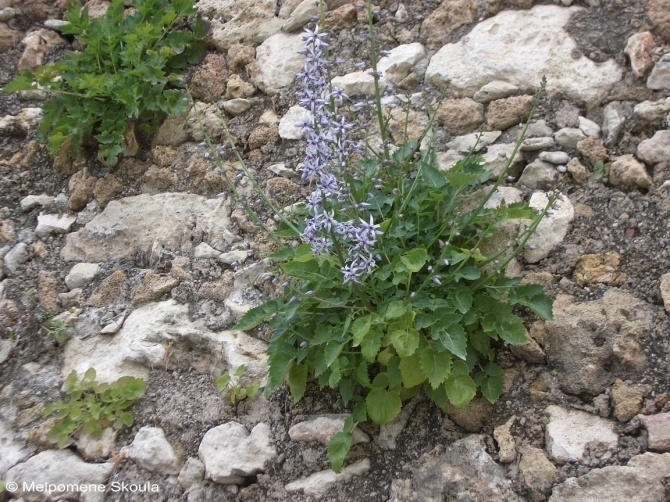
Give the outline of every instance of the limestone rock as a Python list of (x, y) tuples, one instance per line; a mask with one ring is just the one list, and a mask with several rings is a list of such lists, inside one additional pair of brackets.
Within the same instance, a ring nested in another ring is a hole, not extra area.
[(489, 401), (482, 397), (476, 397), (469, 404), (462, 408), (456, 408), (448, 401), (444, 409), (451, 420), (464, 429), (469, 432), (479, 432), (487, 424), (493, 413), (493, 406)]
[(515, 441), (510, 431), (511, 427), (516, 419), (513, 415), (506, 423), (495, 428), (493, 434), (495, 440), (498, 444), (499, 454), (499, 461), (504, 464), (508, 464), (516, 460), (517, 455)]
[(346, 482), (354, 477), (363, 475), (370, 470), (370, 460), (366, 458), (352, 464), (345, 466), (339, 474), (331, 470), (320, 471), (302, 479), (290, 483), (285, 486), (286, 491), (291, 492), (301, 491), (307, 495), (315, 497), (320, 497), (335, 484)]
[(636, 156), (648, 165), (666, 161), (670, 161), (670, 130), (658, 130), (652, 138), (643, 141), (637, 146)]
[[(9, 480), (6, 476), (7, 471), (30, 455), (31, 451), (27, 448), (25, 444), (16, 437), (16, 433), (12, 429), (11, 424), (0, 419), (0, 442), (3, 454), (0, 457), (0, 476), (5, 480)], [(9, 340), (1, 340), (6, 343)]]
[(245, 81), (238, 74), (233, 74), (228, 80), (226, 84), (226, 98), (231, 99), (242, 99), (252, 97), (256, 90), (253, 84)]
[(624, 283), (627, 279), (627, 275), (619, 271), (623, 256), (615, 251), (609, 251), (605, 253), (583, 255), (577, 263), (573, 275), (573, 280), (581, 286), (597, 284), (606, 284), (612, 286), (618, 286)]
[(205, 466), (206, 478), (221, 484), (241, 484), (249, 477), (264, 472), (268, 464), (276, 457), (277, 453), (270, 440), (271, 430), (267, 424), (260, 423), (254, 427), (250, 434), (243, 425), (236, 422), (228, 422), (211, 429), (204, 436), (198, 450), (199, 457)]
[(304, 56), (298, 53), (303, 47), (302, 35), (289, 35), (282, 33), (277, 33), (263, 42), (256, 50), (256, 59), (258, 63), (259, 72), (253, 82), (266, 94), (273, 95), (278, 94), (282, 88), (288, 87), (295, 80), (295, 73), (299, 72), (303, 66)]
[(432, 46), (441, 45), (448, 41), (452, 33), (461, 26), (470, 24), (476, 21), (478, 9), (477, 4), (475, 0), (444, 0), (441, 4), (426, 17), (421, 26), (421, 35), (427, 38), (428, 44)]
[(312, 0), (303, 0), (292, 12), (290, 17), (282, 27), (282, 30), (289, 33), (294, 32), (304, 27), (309, 22), (312, 17), (318, 17), (320, 12), (319, 5)]
[(6, 253), (3, 260), (4, 262), (4, 269), (8, 276), (16, 274), (20, 266), (28, 261), (30, 257), (27, 244), (23, 242), (19, 242)]
[[(96, 491), (93, 485), (106, 484), (113, 470), (114, 464), (110, 462), (102, 464), (90, 464), (85, 462), (74, 453), (68, 450), (47, 450), (10, 469), (5, 476), (5, 483), (13, 482), (18, 484), (18, 489), (12, 495), (25, 497), (25, 500), (48, 500), (53, 501), (66, 499), (71, 500), (80, 500), (88, 502), (102, 502), (105, 498), (105, 491)], [(54, 491), (47, 495), (43, 492), (29, 492), (23, 490), (24, 484), (28, 486), (36, 482), (64, 486), (71, 485), (80, 486), (85, 483), (89, 488), (85, 491)]]
[[(505, 167), (508, 163), (516, 147), (515, 143), (507, 143), (503, 144), (495, 144), (487, 146), (487, 152), (482, 155), (486, 168), (492, 170), (492, 176), (496, 178), (500, 177)], [(507, 176), (518, 176), (523, 169), (523, 155), (521, 151), (517, 150), (506, 173)]]
[(653, 451), (660, 452), (670, 452), (670, 413), (661, 413), (654, 415), (640, 415), (640, 420), (643, 427), (647, 430), (649, 435), (648, 440), (648, 448)]
[(52, 234), (64, 234), (69, 232), (76, 219), (75, 215), (63, 215), (61, 216), (53, 214), (42, 214), (37, 217), (37, 226), (35, 232), (38, 237), (44, 238)]
[(28, 33), (20, 42), (25, 47), (18, 63), (18, 72), (23, 73), (27, 71), (34, 71), (43, 64), (45, 55), (59, 45), (67, 42), (54, 31), (47, 29), (38, 29)]
[(670, 89), (670, 52), (662, 57), (654, 66), (647, 80), (647, 88), (655, 90), (661, 90)]
[[(528, 244), (523, 253), (524, 259), (530, 263), (536, 263), (545, 258), (555, 249), (561, 244), (566, 235), (571, 222), (574, 218), (574, 208), (567, 196), (561, 196), (556, 202), (556, 209), (545, 217), (538, 226), (534, 235), (528, 240)], [(529, 202), (531, 207), (537, 210), (543, 210), (549, 202), (548, 196), (543, 192), (534, 192)]]
[(426, 81), (439, 86), (449, 83), (450, 89), (467, 96), (471, 96), (484, 85), (494, 80), (501, 80), (518, 86), (524, 91), (533, 89), (538, 86), (543, 76), (547, 78), (547, 90), (549, 94), (561, 93), (572, 99), (592, 105), (602, 100), (614, 84), (622, 78), (623, 70), (612, 60), (597, 64), (585, 57), (573, 58), (577, 45), (564, 29), (571, 16), (581, 9), (574, 7), (567, 8), (551, 5), (538, 5), (527, 11), (511, 10), (504, 11), (477, 24), (468, 35), (456, 43), (445, 45), (431, 60), (426, 73)]
[(662, 275), (660, 279), (660, 287), (661, 295), (666, 311), (670, 312), (670, 273), (665, 273), (667, 274)]
[(132, 300), (132, 305), (136, 306), (140, 304), (160, 299), (164, 294), (168, 293), (179, 284), (179, 279), (165, 276), (149, 271), (144, 276), (141, 283), (135, 291)]
[(238, 116), (250, 109), (252, 105), (251, 101), (241, 98), (236, 98), (230, 100), (224, 101), (222, 105), (224, 110), (228, 113), (233, 116)]
[(580, 141), (587, 139), (585, 135), (580, 129), (576, 128), (567, 128), (567, 127), (559, 130), (555, 133), (554, 137), (556, 144), (563, 147), (567, 149), (575, 149)]
[(618, 436), (615, 432), (613, 422), (588, 413), (577, 410), (567, 410), (551, 404), (545, 411), (551, 417), (546, 427), (546, 447), (548, 455), (555, 461), (561, 464), (572, 461), (581, 461), (587, 453), (587, 446), (593, 447), (597, 442), (599, 448), (603, 448), (605, 452), (611, 453), (616, 447), (618, 443)]
[(589, 173), (585, 166), (577, 159), (573, 157), (570, 161), (567, 166), (568, 171), (576, 182), (580, 184), (585, 184), (588, 179)]
[(283, 139), (290, 139), (294, 140), (299, 139), (301, 135), (302, 127), (300, 124), (310, 120), (311, 119), (311, 115), (310, 111), (298, 105), (293, 105), (281, 119), (278, 126), (278, 130), (279, 136)]
[(586, 118), (581, 115), (578, 119), (579, 128), (586, 136), (599, 138), (601, 134), (601, 129), (599, 125), (593, 121)]
[(437, 111), (437, 120), (439, 124), (443, 125), (447, 132), (452, 135), (460, 135), (469, 133), (476, 129), (483, 121), (484, 117), (483, 114), (484, 108), (482, 104), (478, 103), (470, 98), (462, 99), (450, 99), (443, 102), (439, 107)]
[(139, 466), (146, 470), (160, 474), (178, 474), (180, 470), (180, 462), (172, 447), (165, 437), (164, 431), (160, 428), (156, 427), (142, 427), (137, 433), (131, 445), (123, 449), (123, 453), (128, 457), (135, 461)]
[(642, 405), (643, 400), (643, 396), (641, 392), (635, 388), (628, 385), (618, 378), (612, 387), (611, 394), (614, 410), (614, 414), (618, 421), (625, 422), (631, 420), (639, 411)]
[(199, 2), (196, 6), (200, 12), (212, 20), (211, 25), (212, 32), (211, 42), (218, 51), (226, 51), (236, 44), (250, 44), (259, 43), (278, 32), (286, 21), (274, 16), (277, 5), (274, 0), (207, 0)]
[(526, 122), (531, 111), (535, 100), (534, 96), (524, 95), (495, 100), (489, 103), (487, 114), (487, 126), (489, 130), (504, 130), (510, 127)]
[(207, 101), (212, 100), (216, 102), (223, 96), (226, 88), (226, 80), (228, 76), (228, 70), (226, 67), (224, 59), (218, 54), (211, 53), (206, 56), (201, 67), (193, 76), (189, 85), (189, 89), (194, 98)]
[(117, 433), (112, 427), (107, 427), (102, 432), (100, 438), (93, 438), (84, 430), (76, 442), (76, 446), (77, 450), (84, 458), (92, 461), (109, 458), (112, 454), (114, 450), (114, 445)]
[(520, 151), (536, 151), (554, 148), (556, 144), (554, 139), (551, 137), (531, 137), (523, 140), (523, 141), (520, 147)]
[(645, 101), (635, 106), (633, 110), (634, 115), (641, 120), (648, 122), (653, 122), (660, 121), (669, 116), (670, 116), (670, 97), (668, 98), (662, 99), (655, 101)]
[(602, 140), (592, 136), (577, 142), (577, 148), (584, 158), (586, 162), (592, 165), (599, 161), (606, 161), (609, 155), (607, 150), (604, 146)]
[(611, 164), (609, 176), (609, 181), (614, 185), (630, 186), (644, 188), (649, 188), (652, 183), (652, 179), (645, 169), (645, 165), (636, 160), (633, 155), (624, 155), (619, 157)]
[(160, 249), (178, 251), (187, 254), (196, 243), (205, 239), (216, 248), (225, 247), (227, 242), (232, 243), (236, 237), (230, 232), (229, 207), (230, 203), (219, 199), (207, 199), (199, 195), (175, 193), (164, 193), (151, 196), (144, 194), (110, 202), (102, 213), (97, 216), (82, 229), (67, 236), (65, 245), (61, 252), (61, 257), (67, 261), (76, 261), (99, 262), (121, 258), (127, 258), (138, 252), (149, 254)]
[[(294, 441), (318, 441), (327, 446), (331, 438), (343, 430), (343, 427), (348, 415), (328, 415), (314, 417), (296, 424), (289, 429), (289, 437)], [(362, 443), (366, 443), (370, 441), (369, 436), (356, 427), (353, 434), (352, 444)]]
[(540, 160), (556, 165), (565, 165), (570, 161), (570, 157), (567, 153), (559, 151), (544, 151), (540, 153), (539, 158)]
[(446, 144), (448, 148), (456, 150), (460, 152), (467, 153), (471, 150), (476, 147), (475, 151), (477, 152), (481, 150), (485, 147), (495, 142), (501, 136), (501, 131), (490, 131), (492, 132), (474, 133), (456, 137)]
[[(415, 397), (403, 406), (403, 407), (399, 414), (389, 423), (380, 426), (380, 432), (375, 441), (380, 448), (387, 450), (395, 450), (397, 445), (396, 442), (398, 437), (404, 429), (411, 415), (414, 411), (420, 399), (419, 397)], [(359, 430), (357, 428), (354, 433)]]
[(332, 80), (333, 87), (342, 89), (345, 94), (350, 97), (363, 95), (370, 96), (374, 95), (375, 91), (374, 80), (373, 76), (369, 73), (364, 71), (356, 71), (343, 76), (335, 77)]
[(117, 270), (103, 280), (89, 298), (87, 303), (95, 307), (104, 307), (113, 303), (124, 301), (127, 291), (127, 275), (121, 270)]
[(595, 502), (599, 501), (618, 502), (657, 502), (666, 500), (667, 496), (664, 480), (670, 470), (670, 454), (645, 453), (631, 458), (626, 466), (610, 466), (599, 469), (594, 469), (587, 474), (578, 478), (569, 478), (563, 483), (554, 487), (549, 502)]
[(393, 48), (388, 56), (383, 57), (378, 61), (377, 70), (382, 73), (384, 80), (393, 84), (397, 84), (408, 76), (414, 66), (426, 57), (426, 53), (422, 44), (418, 43), (404, 44)]
[(643, 78), (653, 66), (653, 61), (651, 57), (651, 52), (654, 46), (654, 38), (651, 32), (646, 31), (633, 34), (629, 37), (625, 48), (624, 53), (629, 56), (632, 70), (636, 77)]
[(21, 211), (28, 212), (35, 208), (40, 207), (48, 207), (55, 198), (46, 194), (41, 195), (30, 195), (23, 198), (20, 202)]
[(533, 500), (544, 500), (555, 479), (557, 471), (556, 467), (549, 461), (542, 450), (534, 447), (526, 447), (523, 452), (519, 464), (520, 476), (524, 484), (531, 492), (534, 495)]
[(608, 103), (603, 110), (603, 116), (602, 131), (605, 146), (611, 147), (617, 142), (625, 125), (626, 120), (628, 119), (632, 112), (629, 106), (617, 101), (613, 101)]
[(478, 102), (483, 103), (487, 103), (494, 100), (503, 99), (514, 95), (519, 91), (519, 87), (507, 82), (494, 80), (494, 81), (488, 83), (483, 86), (474, 94), (473, 99)]
[(19, 135), (26, 135), (38, 125), (43, 113), (41, 108), (34, 108), (22, 108), (17, 115), (7, 115), (3, 117), (0, 117), (0, 134), (16, 136)]
[(526, 166), (523, 171), (518, 183), (532, 189), (542, 189), (546, 190), (552, 188), (558, 179), (559, 174), (555, 166), (549, 163), (538, 159)]
[(544, 346), (549, 364), (556, 369), (560, 386), (566, 392), (577, 395), (584, 393), (596, 395), (601, 393), (618, 378), (627, 379), (635, 376), (636, 372), (645, 366), (646, 357), (640, 343), (652, 325), (655, 311), (644, 302), (627, 293), (610, 288), (599, 301), (577, 302), (572, 296), (558, 295), (554, 302), (554, 322), (546, 324), (547, 337)]

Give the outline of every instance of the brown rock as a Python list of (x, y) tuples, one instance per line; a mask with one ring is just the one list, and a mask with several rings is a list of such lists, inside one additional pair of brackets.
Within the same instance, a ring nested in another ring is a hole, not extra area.
[(88, 304), (95, 307), (104, 307), (118, 302), (122, 302), (126, 300), (126, 296), (128, 292), (127, 287), (127, 277), (124, 271), (118, 270), (105, 279), (101, 283), (91, 295), (88, 300)]
[(85, 5), (89, 11), (89, 17), (92, 19), (104, 17), (105, 14), (111, 4), (110, 0), (89, 0)]
[(190, 267), (190, 258), (183, 256), (174, 259), (171, 264), (171, 273), (173, 276), (181, 281), (186, 280), (191, 280), (192, 276), (188, 270)]
[(48, 29), (39, 29), (27, 34), (21, 42), (25, 47), (18, 63), (18, 70), (20, 74), (27, 71), (33, 71), (43, 64), (45, 54), (58, 45), (66, 43), (64, 39), (59, 36), (56, 32)]
[(227, 54), (228, 63), (231, 73), (246, 68), (247, 65), (255, 61), (255, 51), (252, 46), (236, 43), (229, 48)]
[(614, 383), (611, 392), (611, 397), (614, 410), (614, 414), (617, 419), (622, 422), (626, 422), (632, 419), (640, 410), (643, 400), (643, 394), (633, 387), (629, 386), (620, 379), (617, 379)]
[(106, 173), (103, 178), (98, 179), (93, 192), (94, 196), (101, 208), (103, 208), (112, 200), (123, 191), (124, 185), (122, 181), (110, 173)]
[(57, 174), (64, 175), (71, 175), (77, 172), (79, 167), (76, 161), (77, 157), (76, 152), (72, 144), (72, 138), (68, 137), (60, 146), (54, 157), (54, 170)]
[(179, 149), (175, 147), (171, 146), (163, 145), (155, 145), (151, 150), (152, 157), (155, 163), (160, 167), (170, 167), (177, 158), (179, 154)]
[(249, 136), (248, 141), (249, 149), (254, 150), (267, 145), (273, 145), (279, 138), (278, 128), (274, 126), (268, 127), (259, 127), (253, 130)]
[[(429, 124), (429, 117), (423, 112), (411, 110), (407, 116), (402, 112), (395, 113), (389, 122), (389, 126), (393, 139), (397, 142), (411, 141), (420, 138)], [(405, 138), (405, 132), (408, 137)]]
[(451, 34), (458, 28), (464, 25), (474, 23), (478, 12), (478, 8), (476, 0), (444, 0), (423, 22), (421, 26), (421, 35), (427, 39), (428, 46), (439, 46), (449, 41)]
[(437, 120), (439, 124), (443, 125), (449, 134), (454, 135), (463, 135), (474, 131), (484, 120), (484, 108), (482, 104), (476, 102), (470, 98), (464, 98), (462, 99), (450, 99), (444, 102), (438, 107), (437, 114)]
[(576, 158), (570, 160), (567, 166), (568, 171), (576, 182), (580, 184), (585, 184), (588, 180), (588, 171), (584, 165)]
[(38, 280), (38, 292), (41, 305), (46, 308), (54, 310), (58, 308), (58, 294), (60, 291), (60, 282), (54, 273), (44, 271), (39, 273)]
[(645, 165), (637, 160), (633, 155), (624, 155), (617, 158), (610, 166), (609, 181), (614, 185), (631, 186), (633, 187), (648, 188), (652, 185), (652, 177), (647, 173)]
[(526, 121), (532, 109), (535, 98), (532, 96), (524, 95), (506, 98), (493, 101), (489, 104), (487, 115), (487, 128), (490, 130), (503, 130)]
[(651, 56), (654, 45), (654, 37), (650, 32), (646, 32), (636, 33), (630, 36), (627, 42), (624, 52), (629, 56), (633, 73), (639, 78), (644, 77), (652, 68), (654, 64)]
[(587, 162), (592, 165), (599, 161), (604, 161), (608, 159), (608, 152), (604, 145), (602, 140), (594, 137), (589, 137), (577, 143), (577, 148)]
[(21, 32), (12, 29), (8, 27), (6, 23), (0, 23), (0, 52), (4, 52), (17, 45), (21, 37)]
[(152, 167), (146, 171), (143, 177), (143, 181), (150, 189), (159, 190), (167, 190), (175, 186), (178, 180), (176, 173), (167, 168)]
[(227, 299), (232, 291), (234, 283), (234, 273), (230, 270), (226, 270), (219, 280), (206, 282), (202, 284), (197, 293), (199, 299), (210, 299), (221, 302)]
[(419, 78), (416, 73), (412, 72), (410, 74), (399, 82), (398, 81), (397, 87), (402, 90), (410, 91), (415, 89), (420, 83)]
[(449, 418), (468, 432), (479, 432), (489, 421), (493, 414), (493, 406), (489, 401), (482, 397), (476, 397), (468, 405), (462, 408), (458, 409), (448, 402), (444, 409)]
[(546, 496), (554, 481), (557, 473), (557, 469), (548, 459), (542, 450), (534, 447), (526, 447), (522, 454), (522, 457), (519, 463), (519, 469), (521, 474), (521, 478), (526, 487), (530, 490), (533, 500), (545, 500)]
[(670, 42), (670, 0), (648, 0), (647, 5), (647, 14), (652, 28), (652, 32), (664, 39), (666, 42)]
[(68, 184), (71, 195), (68, 201), (68, 207), (74, 211), (78, 211), (84, 208), (88, 202), (92, 199), (97, 180), (94, 176), (89, 176), (87, 167), (71, 176)]
[(132, 301), (132, 305), (136, 306), (140, 304), (160, 299), (164, 294), (168, 293), (179, 284), (180, 281), (176, 278), (163, 276), (155, 273), (153, 271), (149, 271), (142, 279), (140, 286), (135, 290)]
[(661, 413), (654, 415), (640, 415), (640, 420), (643, 426), (648, 432), (648, 446), (649, 450), (660, 452), (670, 452), (670, 413)]
[(6, 299), (4, 300), (0, 299), (0, 331), (4, 334), (7, 330), (12, 328), (14, 323), (18, 318), (20, 313), (18, 308), (14, 302), (10, 300)]
[(294, 182), (286, 178), (280, 177), (272, 178), (267, 182), (266, 189), (268, 195), (272, 200), (281, 205), (287, 205), (293, 203), (300, 195), (300, 186)]
[(225, 83), (229, 73), (222, 56), (212, 53), (205, 57), (202, 67), (194, 74), (189, 87), (192, 95), (197, 99), (208, 101), (218, 101), (223, 95), (225, 91)]
[(252, 234), (257, 232), (258, 228), (256, 225), (243, 209), (235, 209), (231, 214), (231, 221), (237, 225), (239, 229), (245, 232)]
[(37, 161), (41, 149), (40, 145), (35, 139), (26, 144), (23, 148), (14, 154), (8, 162), (9, 168), (20, 170), (29, 170), (33, 168)]
[(21, 3), (21, 10), (24, 15), (35, 22), (42, 22), (49, 18), (58, 18), (60, 13), (58, 2), (53, 2), (49, 0), (26, 0)]
[(16, 238), (16, 233), (15, 222), (11, 220), (0, 220), (0, 246), (2, 246), (13, 243)]
[(349, 3), (337, 8), (329, 13), (329, 22), (328, 27), (330, 32), (334, 33), (343, 29), (350, 29), (357, 23), (357, 9), (353, 4)]
[(661, 297), (663, 301), (666, 311), (670, 312), (670, 273), (665, 273), (667, 274), (662, 275), (660, 279), (660, 287)]
[(226, 97), (229, 99), (244, 98), (251, 97), (255, 93), (256, 89), (254, 85), (244, 81), (238, 74), (233, 74), (228, 80), (226, 90)]
[(618, 271), (624, 256), (615, 251), (609, 251), (605, 253), (583, 255), (576, 265), (573, 277), (574, 281), (581, 286), (596, 284), (606, 284), (612, 286), (618, 286), (624, 283), (627, 278), (627, 274)]

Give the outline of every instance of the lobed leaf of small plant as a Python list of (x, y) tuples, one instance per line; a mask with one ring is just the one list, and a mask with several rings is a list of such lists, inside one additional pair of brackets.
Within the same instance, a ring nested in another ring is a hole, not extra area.
[(192, 0), (132, 0), (130, 11), (125, 11), (124, 0), (113, 0), (105, 15), (97, 19), (90, 19), (87, 8), (74, 1), (69, 3), (65, 17), (69, 24), (62, 28), (63, 33), (72, 36), (84, 46), (81, 52), (68, 52), (61, 61), (18, 76), (3, 88), (5, 92), (37, 90), (50, 92), (56, 95), (43, 105), (44, 114), (37, 131), (39, 138), (46, 142), (54, 155), (68, 138), (78, 150), (92, 140), (97, 146), (99, 160), (110, 166), (115, 165), (124, 148), (132, 152), (155, 131), (166, 115), (182, 115), (188, 110), (188, 100), (183, 90), (181, 70), (189, 63), (196, 63), (204, 53), (204, 47), (199, 43), (207, 34), (207, 25), (196, 13)]
[[(236, 405), (241, 401), (247, 399), (254, 399), (260, 395), (260, 382), (256, 381), (251, 382), (249, 385), (231, 385), (231, 374), (224, 374), (217, 378), (215, 382), (217, 389), (223, 397), (227, 395), (229, 397), (231, 404)], [(237, 368), (233, 374), (238, 379), (242, 377), (246, 369), (245, 365), (242, 365)]]

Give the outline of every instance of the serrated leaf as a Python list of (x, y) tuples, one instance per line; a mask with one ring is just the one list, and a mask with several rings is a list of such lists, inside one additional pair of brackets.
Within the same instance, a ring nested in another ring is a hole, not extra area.
[(445, 382), (445, 389), (449, 400), (456, 408), (460, 408), (466, 406), (476, 394), (476, 386), (474, 381), (466, 374), (451, 374)]
[(369, 379), (368, 366), (365, 361), (361, 361), (361, 363), (357, 366), (356, 371), (354, 375), (358, 383), (365, 388), (371, 388), (371, 383)]
[(251, 309), (244, 314), (232, 329), (244, 331), (252, 329), (259, 325), (271, 317), (276, 311), (277, 313), (278, 303), (275, 299), (274, 301), (267, 302), (257, 307)]
[(389, 320), (396, 319), (402, 316), (406, 313), (407, 309), (405, 302), (399, 301), (394, 301), (389, 304), (386, 311), (385, 318)]
[(353, 335), (352, 346), (355, 347), (359, 346), (364, 338), (370, 330), (371, 325), (372, 321), (372, 316), (368, 315), (366, 316), (360, 317), (353, 321), (352, 326), (352, 333)]
[(340, 394), (345, 405), (347, 405), (351, 399), (354, 393), (355, 387), (355, 382), (350, 378), (344, 378), (340, 381), (339, 386)]
[(426, 182), (428, 186), (439, 188), (443, 187), (447, 183), (447, 179), (443, 173), (434, 167), (427, 163), (420, 163), (421, 172), (422, 176)]
[(493, 404), (497, 401), (502, 392), (503, 386), (503, 382), (501, 378), (497, 376), (485, 376), (482, 380), (480, 385), (482, 393), (487, 400)]
[(504, 315), (498, 321), (497, 332), (502, 339), (512, 344), (524, 344), (528, 343), (528, 336), (527, 331), (523, 323), (522, 319), (515, 315), (511, 314)]
[(324, 348), (324, 353), (326, 366), (329, 367), (332, 365), (340, 354), (344, 347), (343, 343), (335, 341), (329, 341)]
[(369, 333), (362, 341), (360, 345), (361, 349), (361, 353), (366, 361), (369, 363), (373, 363), (377, 357), (377, 353), (378, 354), (381, 347), (381, 342), (383, 335), (382, 331), (379, 329), (372, 329)]
[(373, 388), (386, 388), (389, 384), (389, 378), (388, 373), (384, 372), (381, 372), (376, 375), (371, 384)]
[(402, 403), (398, 393), (392, 392), (378, 388), (374, 388), (367, 394), (366, 401), (367, 413), (369, 417), (375, 424), (382, 425), (389, 423), (397, 416), (401, 409)]
[(445, 388), (444, 383), (440, 385), (434, 390), (429, 383), (425, 381), (423, 389), (427, 397), (433, 401), (439, 408), (445, 408), (447, 401), (447, 396)]
[(411, 388), (421, 384), (425, 381), (425, 377), (420, 367), (420, 361), (419, 356), (415, 355), (413, 356), (400, 358), (399, 367), (402, 378), (403, 385), (407, 388)]
[(439, 343), (447, 350), (457, 357), (461, 359), (465, 360), (467, 355), (467, 341), (466, 334), (462, 327), (458, 324), (452, 324), (444, 328), (434, 326), (431, 331), (431, 335), (434, 340)]
[(331, 438), (327, 448), (329, 461), (330, 460), (332, 469), (337, 473), (341, 472), (344, 460), (351, 447), (351, 445), (353, 434), (341, 431)]
[(301, 364), (293, 364), (289, 371), (289, 388), (295, 404), (303, 397), (305, 392), (308, 372), (308, 366)]
[(390, 340), (393, 346), (400, 357), (406, 357), (410, 356), (415, 352), (419, 345), (420, 335), (416, 329), (412, 328), (406, 329), (399, 329), (390, 333)]
[(269, 365), (268, 378), (268, 383), (266, 387), (266, 392), (270, 392), (278, 388), (282, 385), (284, 378), (288, 373), (295, 359), (295, 349), (284, 344), (278, 351), (270, 355), (268, 361)]
[(447, 377), (451, 372), (452, 359), (449, 352), (437, 352), (433, 347), (427, 346), (419, 351), (419, 361), (421, 370), (423, 374), (428, 380), (433, 389), (436, 389)]
[(423, 267), (427, 260), (427, 253), (425, 249), (418, 249), (414, 249), (405, 255), (401, 257), (401, 261), (410, 272), (415, 273), (419, 272)]
[(472, 307), (473, 303), (473, 298), (472, 294), (469, 290), (465, 289), (460, 289), (455, 292), (453, 297), (454, 303), (458, 310), (463, 314), (467, 313)]

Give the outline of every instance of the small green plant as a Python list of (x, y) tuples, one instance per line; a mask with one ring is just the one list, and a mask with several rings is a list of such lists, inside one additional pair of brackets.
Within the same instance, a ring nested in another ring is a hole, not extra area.
[(69, 326), (65, 321), (57, 319), (51, 319), (47, 328), (47, 337), (52, 337), (55, 341), (60, 342), (65, 341), (68, 337), (68, 330)]
[(145, 393), (146, 385), (143, 380), (130, 377), (123, 377), (111, 384), (103, 384), (96, 382), (96, 369), (90, 368), (80, 380), (74, 370), (65, 381), (66, 391), (69, 395), (69, 400), (65, 402), (61, 401), (47, 406), (44, 411), (45, 417), (55, 414), (59, 421), (49, 432), (48, 438), (58, 443), (59, 447), (63, 448), (70, 442), (73, 435), (84, 431), (94, 438), (99, 438), (103, 430), (109, 426), (119, 429), (132, 426), (133, 422), (133, 415), (126, 410), (131, 407), (137, 399)]
[(605, 177), (608, 177), (609, 175), (611, 164), (607, 163), (604, 163), (604, 161), (600, 160), (593, 165), (594, 177), (597, 181)]
[[(234, 405), (247, 398), (252, 399), (258, 397), (260, 390), (260, 382), (256, 381), (253, 382), (248, 386), (235, 385), (231, 386), (231, 374), (224, 374), (216, 379), (215, 383), (218, 391), (221, 393), (222, 397), (228, 395), (231, 402)], [(246, 368), (243, 364), (237, 368), (233, 374), (238, 380), (242, 377), (246, 369)]]
[(83, 46), (82, 52), (68, 52), (61, 61), (18, 76), (2, 90), (9, 91), (42, 90), (57, 95), (43, 106), (44, 115), (37, 131), (39, 138), (48, 141), (50, 151), (54, 154), (68, 137), (77, 149), (92, 141), (98, 147), (98, 158), (110, 166), (115, 165), (124, 147), (130, 151), (137, 151), (140, 140), (149, 138), (168, 114), (185, 114), (189, 104), (183, 89), (181, 70), (189, 63), (197, 63), (204, 51), (203, 46), (196, 43), (205, 37), (208, 28), (196, 12), (192, 0), (132, 0), (132, 9), (126, 13), (123, 0), (113, 0), (104, 17), (90, 20), (87, 8), (74, 1), (68, 4), (66, 18), (69, 23), (62, 28), (63, 33), (74, 36)]

